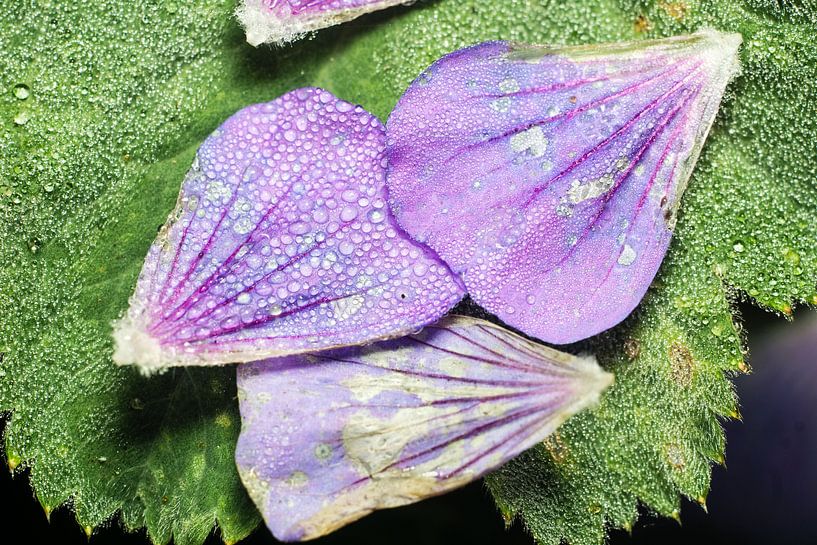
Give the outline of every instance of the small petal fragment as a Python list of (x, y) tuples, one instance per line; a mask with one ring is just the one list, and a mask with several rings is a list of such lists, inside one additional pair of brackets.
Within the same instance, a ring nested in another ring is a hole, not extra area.
[(320, 89), (303, 88), (271, 102), (247, 107), (230, 118), (203, 143), (183, 184), (178, 203), (150, 249), (126, 316), (115, 325), (115, 362), (122, 364), (134, 363), (145, 369), (175, 365), (202, 365), (249, 361), (360, 343), (404, 335), (440, 318), (464, 295), (461, 283), (431, 251), (412, 241), (397, 228), (386, 204), (384, 149), (384, 126), (371, 114)]
[(414, 0), (244, 0), (235, 13), (245, 29), (248, 43), (255, 46), (265, 43), (283, 43), (295, 40), (309, 32), (346, 22), (366, 14), (401, 4), (409, 4)]
[(491, 42), (458, 51), (436, 62), (409, 87), (388, 120), (390, 170), (387, 179), (393, 212), (406, 232), (433, 248), (463, 279), (474, 300), (509, 324), (533, 336), (555, 343), (570, 343), (606, 330), (624, 319), (641, 300), (658, 269), (669, 244), (680, 199), (716, 113), (726, 85), (738, 70), (739, 35), (705, 31), (692, 35), (654, 41), (582, 47), (550, 47)]
[(461, 486), (494, 469), (544, 439), (573, 414), (597, 402), (600, 393), (612, 382), (612, 376), (601, 369), (592, 357), (577, 357), (531, 342), (489, 322), (453, 315), (415, 335), (366, 347), (355, 347), (315, 355), (295, 356), (243, 365), (237, 370), (242, 429), (236, 452), (238, 473), (276, 538), (291, 541), (316, 538), (378, 509), (405, 505)]

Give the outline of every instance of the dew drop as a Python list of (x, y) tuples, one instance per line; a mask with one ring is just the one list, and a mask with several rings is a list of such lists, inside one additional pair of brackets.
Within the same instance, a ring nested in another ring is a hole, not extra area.
[(340, 212), (340, 219), (345, 222), (349, 222), (353, 220), (357, 217), (358, 212), (357, 208), (351, 206), (347, 206)]
[(348, 240), (344, 240), (339, 244), (338, 249), (342, 255), (351, 255), (354, 251), (354, 244)]
[(30, 119), (30, 114), (26, 111), (21, 111), (15, 116), (13, 120), (15, 124), (21, 126), (26, 124)]
[(309, 230), (309, 225), (304, 222), (296, 222), (291, 224), (289, 228), (290, 233), (294, 235), (301, 235), (306, 234)]
[(368, 217), (371, 222), (376, 224), (382, 222), (385, 218), (385, 214), (383, 210), (374, 209), (369, 212)]
[(20, 100), (26, 100), (30, 95), (30, 88), (25, 84), (19, 84), (13, 87), (13, 93), (16, 98)]

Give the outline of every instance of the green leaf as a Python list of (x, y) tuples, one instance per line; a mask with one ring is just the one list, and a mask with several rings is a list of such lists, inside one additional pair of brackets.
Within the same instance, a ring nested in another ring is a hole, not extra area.
[(602, 543), (606, 527), (630, 527), (639, 501), (660, 514), (678, 513), (679, 494), (702, 499), (708, 491), (711, 462), (723, 460), (724, 441), (718, 418), (735, 414), (736, 402), (728, 376), (743, 367), (742, 339), (732, 303), (741, 296), (787, 315), (798, 301), (817, 305), (817, 222), (813, 219), (817, 204), (817, 8), (809, 1), (743, 0), (585, 0), (579, 1), (429, 0), (360, 19), (285, 48), (254, 50), (244, 43), (229, 1), (106, 2), (7, 2), (0, 10), (0, 321), (0, 410), (13, 412), (5, 437), (9, 466), (28, 467), (36, 495), (47, 511), (70, 500), (80, 524), (89, 530), (119, 513), (127, 528), (146, 526), (153, 541), (199, 544), (217, 523), (228, 543), (246, 536), (259, 520), (233, 469), (233, 449), (238, 430), (233, 368), (178, 370), (148, 379), (111, 364), (110, 322), (124, 310), (149, 244), (170, 209), (198, 144), (233, 111), (303, 85), (321, 85), (385, 118), (406, 85), (431, 61), (460, 46), (492, 38), (544, 43), (587, 43), (688, 33), (704, 25), (744, 34), (743, 73), (732, 85), (682, 204), (675, 240), (661, 272), (640, 309), (626, 323), (588, 344), (618, 379), (597, 411), (576, 417), (556, 435), (487, 479), (506, 518), (519, 517), (541, 543)]

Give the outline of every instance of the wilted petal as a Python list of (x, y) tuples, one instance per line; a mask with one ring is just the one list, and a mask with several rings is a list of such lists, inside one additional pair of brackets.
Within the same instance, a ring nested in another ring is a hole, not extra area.
[(247, 107), (230, 118), (203, 143), (184, 182), (176, 208), (149, 251), (127, 314), (115, 327), (116, 362), (135, 363), (145, 368), (184, 364), (209, 364), (238, 362), (359, 343), (403, 335), (438, 319), (463, 296), (459, 280), (426, 248), (415, 243), (395, 227), (385, 199), (384, 131), (381, 123), (369, 113), (320, 89), (306, 88), (291, 92), (269, 103)]
[(366, 14), (400, 4), (409, 4), (414, 0), (244, 0), (235, 13), (245, 29), (248, 43), (255, 46), (265, 43), (277, 43), (288, 42), (301, 37), (306, 33), (346, 22)]
[(538, 338), (557, 343), (573, 342), (605, 330), (625, 318), (640, 301), (659, 267), (670, 240), (679, 201), (717, 111), (725, 86), (738, 69), (739, 35), (708, 32), (656, 41), (582, 47), (542, 47), (493, 42), (458, 51), (436, 62), (409, 87), (387, 122), (390, 169), (387, 180), (394, 214), (409, 234), (432, 247), (455, 271), (461, 273), (473, 299), (506, 322)]
[(349, 348), (313, 356), (296, 356), (243, 365), (238, 368), (239, 399), (243, 425), (235, 454), (241, 478), (277, 539), (300, 540), (321, 536), (376, 509), (406, 504), (459, 487), (495, 468), (544, 439), (568, 417), (593, 403), (613, 379), (598, 366), (592, 357), (577, 357), (539, 345), (485, 321), (464, 317), (451, 317), (412, 336), (367, 347)]

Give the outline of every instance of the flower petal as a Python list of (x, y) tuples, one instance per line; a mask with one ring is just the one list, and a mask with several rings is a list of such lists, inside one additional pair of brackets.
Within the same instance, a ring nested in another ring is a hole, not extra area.
[(576, 357), (530, 341), (490, 323), (473, 318), (451, 316), (415, 335), (366, 347), (354, 347), (311, 356), (296, 356), (241, 365), (237, 371), (242, 428), (235, 454), (240, 476), (275, 537), (287, 541), (316, 538), (377, 509), (407, 504), (459, 487), (495, 468), (544, 439), (571, 415), (596, 402), (601, 392), (612, 382), (612, 376), (599, 368), (593, 357)]
[(291, 92), (269, 103), (250, 106), (233, 115), (203, 143), (182, 187), (177, 206), (149, 251), (127, 314), (115, 327), (116, 351), (113, 358), (119, 363), (134, 363), (146, 368), (185, 364), (211, 364), (250, 361), (268, 357), (330, 348), (404, 335), (438, 319), (464, 295), (460, 282), (435, 255), (396, 228), (385, 199), (384, 126), (369, 113), (320, 89), (306, 88)]
[(417, 240), (428, 243), (463, 279), (474, 300), (509, 324), (533, 336), (555, 343), (573, 342), (605, 330), (625, 318), (638, 304), (656, 273), (668, 247), (680, 199), (716, 113), (726, 85), (738, 69), (739, 35), (707, 31), (692, 35), (654, 41), (582, 47), (545, 47), (492, 42), (457, 51), (436, 62), (410, 86), (387, 121), (389, 169), (387, 180), (393, 211), (402, 227)]
[(343, 23), (372, 12), (401, 4), (409, 4), (415, 0), (244, 0), (235, 13), (246, 30), (247, 42), (255, 47), (263, 43), (281, 43), (293, 41), (309, 32)]

